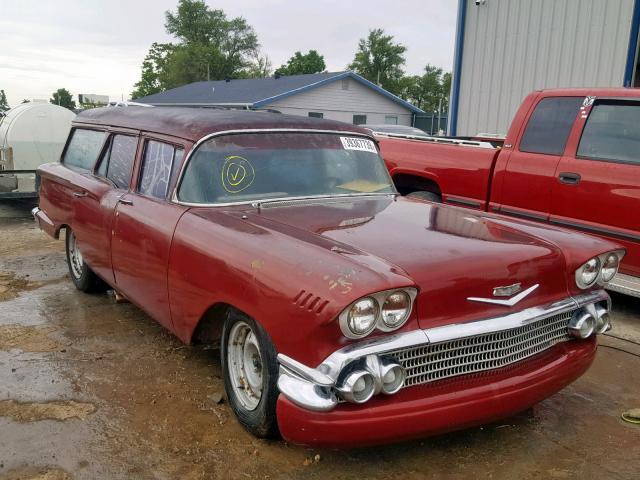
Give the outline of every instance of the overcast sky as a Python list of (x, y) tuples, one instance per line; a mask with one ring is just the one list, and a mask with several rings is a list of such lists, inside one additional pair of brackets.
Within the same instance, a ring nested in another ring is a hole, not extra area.
[[(89, 93), (108, 95), (114, 100), (127, 99), (135, 82), (139, 79), (141, 63), (152, 42), (166, 42), (172, 39), (164, 32), (164, 12), (169, 9), (174, 10), (178, 0), (0, 0), (0, 88), (5, 90), (10, 105), (14, 106), (23, 99), (48, 99), (57, 88), (65, 87), (74, 94)], [(430, 63), (448, 70), (452, 67), (457, 2), (453, 0), (369, 0), (365, 1), (325, 0), (206, 0), (211, 7), (223, 9), (230, 17), (243, 16), (256, 30), (263, 53), (267, 53), (275, 68), (283, 63), (297, 50), (316, 49), (323, 55), (329, 71), (343, 71), (353, 58), (359, 39), (366, 36), (370, 28), (380, 27), (407, 47), (405, 70), (411, 74), (419, 74), (426, 63)]]

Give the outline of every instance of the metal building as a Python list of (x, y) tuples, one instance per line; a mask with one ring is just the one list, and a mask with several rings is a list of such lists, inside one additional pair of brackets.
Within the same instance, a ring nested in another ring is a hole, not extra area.
[(513, 116), (524, 97), (532, 91), (543, 88), (640, 86), (640, 74), (638, 67), (638, 33), (640, 22), (640, 0), (459, 0), (449, 131), (454, 135), (474, 135), (478, 133), (505, 134)]

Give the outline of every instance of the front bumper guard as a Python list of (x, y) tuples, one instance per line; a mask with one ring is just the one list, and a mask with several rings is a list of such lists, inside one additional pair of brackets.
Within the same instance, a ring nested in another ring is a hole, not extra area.
[(610, 312), (611, 302), (609, 295), (603, 290), (598, 290), (589, 293), (564, 299), (546, 306), (537, 306), (503, 316), (471, 322), (417, 330), (359, 342), (335, 351), (316, 368), (309, 367), (284, 354), (277, 354), (280, 365), (278, 384), (280, 392), (293, 403), (310, 411), (325, 412), (333, 410), (339, 403), (336, 388), (341, 372), (354, 361), (363, 360), (365, 364), (376, 363), (379, 356), (396, 350), (449, 341), (517, 328), (542, 319), (584, 307), (590, 311), (595, 311), (596, 304), (605, 302), (606, 310)]

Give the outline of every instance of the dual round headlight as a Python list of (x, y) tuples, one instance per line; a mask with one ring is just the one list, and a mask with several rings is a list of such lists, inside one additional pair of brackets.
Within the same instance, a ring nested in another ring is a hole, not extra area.
[(410, 316), (413, 302), (417, 293), (416, 289), (403, 289), (399, 290), (381, 292), (359, 299), (346, 309), (340, 317), (340, 322), (343, 333), (349, 338), (361, 338), (371, 333), (376, 327), (382, 331), (392, 331), (403, 325)]
[(592, 258), (575, 271), (575, 278), (577, 286), (582, 289), (586, 289), (591, 287), (597, 282), (603, 284), (612, 280), (617, 273), (621, 259), (624, 254), (623, 250), (606, 253), (597, 257)]

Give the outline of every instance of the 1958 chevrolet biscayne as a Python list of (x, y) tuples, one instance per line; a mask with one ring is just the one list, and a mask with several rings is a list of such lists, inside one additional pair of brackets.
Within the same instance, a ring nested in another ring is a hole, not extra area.
[(108, 284), (186, 342), (219, 342), (227, 397), (241, 424), (261, 438), (278, 434), (295, 443), (329, 446), (369, 445), (418, 437), (492, 421), (524, 410), (566, 386), (586, 371), (596, 354), (596, 335), (609, 329), (610, 299), (600, 285), (614, 276), (624, 251), (609, 241), (495, 215), (398, 197), (372, 137), (363, 129), (342, 123), (262, 112), (130, 106), (91, 110), (78, 115), (59, 164), (41, 166), (40, 207), (33, 210), (40, 227), (56, 239), (64, 228), (70, 277), (79, 289), (87, 292)]

